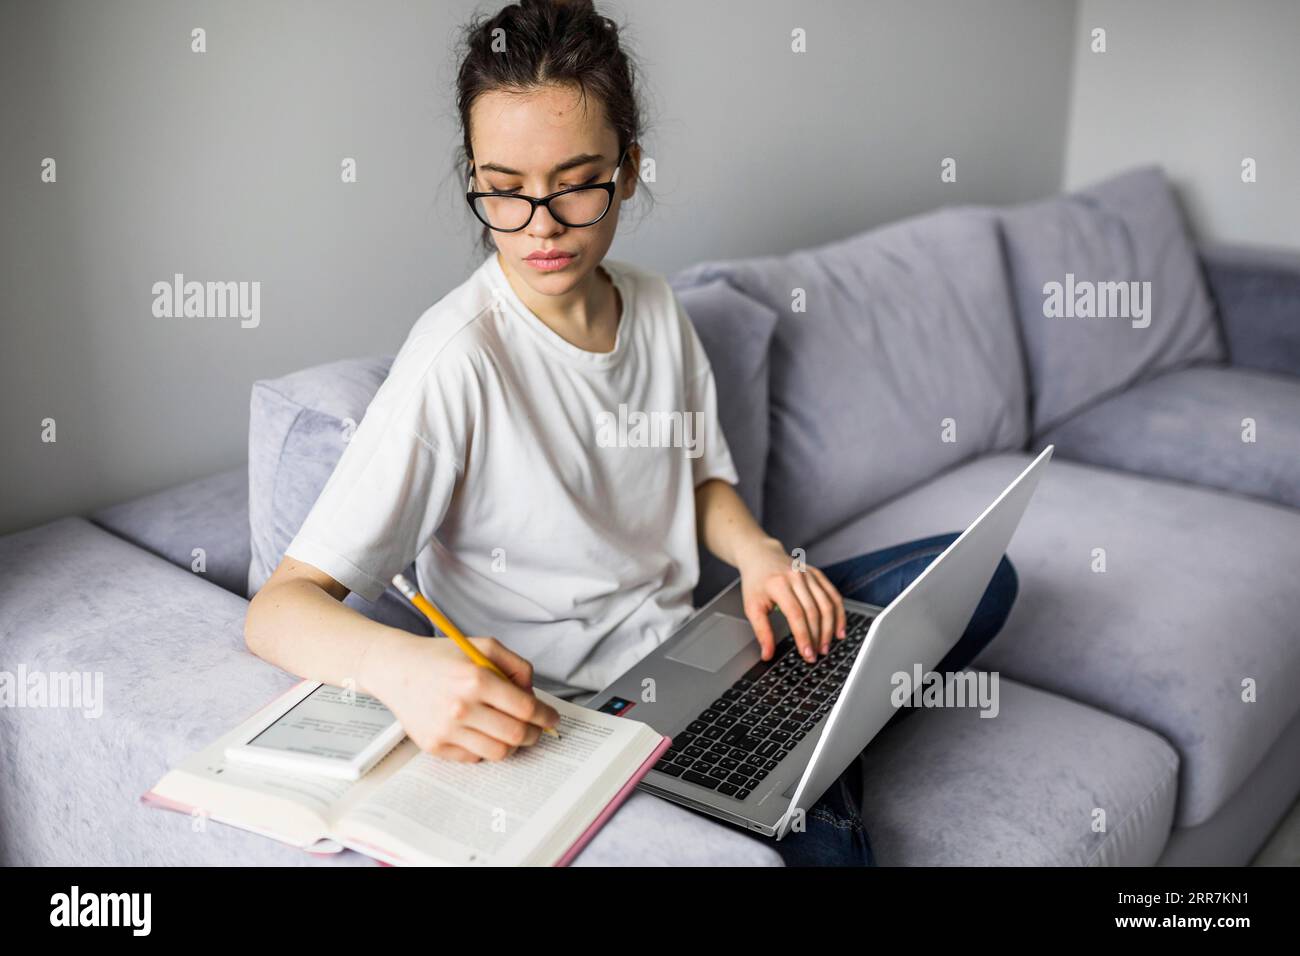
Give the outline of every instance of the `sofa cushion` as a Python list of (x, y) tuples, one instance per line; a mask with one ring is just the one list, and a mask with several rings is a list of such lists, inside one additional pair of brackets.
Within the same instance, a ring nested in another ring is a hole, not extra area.
[(762, 486), (769, 444), (768, 419), (768, 357), (777, 316), (770, 308), (741, 293), (720, 279), (697, 284), (674, 283), (674, 292), (687, 313), (705, 349), (714, 374), (720, 422), (740, 480), (738, 492), (755, 515), (762, 515)]
[[(1087, 408), (1048, 433), (1043, 440), (1057, 445), (1056, 455), (1103, 466), (1256, 496), (1300, 509), (1300, 378), (1219, 365), (1199, 365), (1170, 371)], [(1247, 418), (1255, 423), (1249, 432), (1242, 422)]]
[(995, 213), (982, 207), (957, 207), (909, 219), (830, 244), (781, 256), (702, 263), (681, 274), (692, 282), (721, 277), (746, 294), (769, 305), (779, 316), (770, 358), (772, 425), (764, 504), (764, 524), (790, 547), (800, 546), (867, 509), (956, 464), (989, 451), (1023, 448), (1027, 432), (1026, 385)]
[[(768, 361), (771, 341), (777, 318), (772, 309), (739, 292), (721, 279), (697, 284), (673, 281), (674, 291), (691, 320), (713, 367), (719, 419), (740, 480), (736, 490), (755, 516), (761, 517), (763, 509), (763, 484), (769, 447)], [(700, 578), (693, 597), (699, 607), (735, 576), (735, 571), (701, 547)]]
[(999, 677), (996, 717), (982, 717), (976, 708), (923, 709), (887, 729), (869, 744), (862, 761), (863, 819), (880, 865), (1029, 866), (1149, 866), (1156, 861), (1169, 836), (1178, 793), (1178, 756), (1168, 742), (1150, 730), (1073, 701)]
[[(393, 356), (342, 360), (306, 369), (275, 379), (255, 382), (251, 393), (249, 435), (249, 513), (251, 561), (247, 570), (247, 595), (253, 597), (272, 574), (330, 477), (347, 442), (388, 373)], [(432, 635), (430, 623), (404, 599), (391, 584), (374, 603), (353, 592), (343, 602), (373, 620), (419, 634)], [(415, 580), (414, 561), (406, 570), (407, 579)]]
[[(0, 708), (0, 865), (370, 865), (360, 854), (313, 855), (215, 822), (197, 828), (193, 817), (141, 805), (138, 798), (185, 757), (207, 745), (294, 684), (296, 679), (246, 651), (242, 633), (248, 602), (79, 518), (67, 518), (0, 538), (0, 656), (7, 669), (23, 663), (28, 672), (79, 671), (103, 674), (103, 713), (93, 718), (74, 708)], [(781, 865), (774, 849), (672, 803), (635, 792), (577, 857), (575, 865)]]
[(338, 461), (345, 445), (388, 372), (393, 357), (346, 359), (302, 370), (274, 379), (256, 381), (251, 390), (249, 436), (249, 502), (251, 533), (251, 561), (247, 594), (254, 595), (276, 567)]
[(1157, 865), (1162, 866), (1214, 865), (1218, 866), (1277, 865), (1282, 861), (1273, 861), (1274, 854), (1294, 860), (1295, 855), (1285, 839), (1269, 839), (1273, 833), (1287, 827), (1286, 821), (1300, 794), (1300, 715), (1296, 716), (1256, 768), (1237, 791), (1209, 820), (1195, 827), (1174, 829)]
[[(1300, 511), (1240, 496), (1053, 459), (1007, 551), (1019, 574), (1019, 595), (1002, 631), (976, 658), (975, 665), (1124, 717), (1166, 737), (1180, 753), (1178, 827), (1194, 826), (1208, 819), (1243, 783), (1300, 710), (1300, 643), (1296, 639), (1300, 608), (1295, 569), (1300, 566)], [(1032, 459), (1025, 454), (1002, 454), (968, 463), (860, 518), (810, 549), (809, 559), (823, 564), (902, 541), (965, 528)], [(1243, 681), (1256, 688), (1254, 702), (1243, 698)]]
[[(1002, 213), (1008, 258), (1029, 365), (1033, 434), (1041, 435), (1092, 401), (1169, 368), (1196, 361), (1221, 361), (1225, 354), (1215, 312), (1173, 192), (1160, 167), (1146, 165), (1067, 195), (1012, 207)], [(1089, 310), (1080, 297), (1100, 283), (1149, 283), (1145, 315), (1137, 318), (1134, 299), (1129, 302), (1130, 317), (1095, 317), (1104, 295), (1096, 296), (1091, 317), (1080, 317)], [(1060, 285), (1065, 314), (1046, 315), (1048, 283)]]
[(186, 569), (190, 569), (242, 597), (246, 596), (251, 555), (249, 537), (248, 496), (248, 467), (241, 466), (98, 510), (89, 516), (94, 523)]

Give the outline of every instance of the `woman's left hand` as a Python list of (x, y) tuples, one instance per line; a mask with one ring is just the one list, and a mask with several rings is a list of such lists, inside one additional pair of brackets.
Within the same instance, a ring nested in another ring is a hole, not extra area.
[(829, 652), (832, 637), (845, 638), (846, 620), (842, 597), (819, 568), (795, 562), (776, 538), (761, 538), (746, 546), (738, 558), (744, 608), (762, 649), (762, 660), (770, 660), (775, 650), (775, 641), (768, 615), (774, 606), (779, 608), (789, 624), (800, 653), (808, 662), (816, 661), (818, 648), (823, 654)]

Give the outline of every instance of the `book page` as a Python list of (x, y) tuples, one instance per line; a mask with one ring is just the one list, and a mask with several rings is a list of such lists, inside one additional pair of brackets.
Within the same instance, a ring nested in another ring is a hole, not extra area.
[(160, 781), (147, 796), (177, 803), (190, 810), (215, 820), (254, 830), (297, 845), (304, 845), (326, 836), (331, 812), (356, 782), (325, 777), (293, 774), (227, 762), (224, 755), (226, 745), (238, 736), (228, 735), (213, 745), (189, 757)]
[(395, 841), (417, 862), (440, 862), (458, 864), (518, 862), (579, 806), (599, 777), (645, 727), (640, 723), (595, 712), (538, 691), (561, 713), (560, 740), (544, 734), (534, 746), (521, 748), (505, 760), (470, 763), (434, 757), (417, 750), (389, 778), (344, 813), (336, 826), (337, 837), (346, 842), (349, 835), (396, 852)]
[(193, 762), (187, 760), (178, 768), (193, 776), (207, 781), (289, 801), (315, 813), (324, 823), (331, 809), (356, 782), (322, 776), (285, 772), (242, 764), (234, 764), (224, 758), (224, 746), (221, 751), (210, 754), (206, 751), (201, 755), (204, 759)]

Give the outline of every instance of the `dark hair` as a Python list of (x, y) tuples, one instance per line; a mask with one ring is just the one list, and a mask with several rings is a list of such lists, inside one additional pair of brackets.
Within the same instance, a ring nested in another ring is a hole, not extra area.
[[(462, 190), (474, 161), (470, 137), (470, 108), (480, 95), (495, 90), (526, 91), (551, 83), (577, 85), (585, 105), (591, 95), (603, 103), (607, 119), (617, 133), (619, 156), (631, 145), (639, 143), (643, 134), (642, 112), (634, 82), (636, 72), (631, 56), (621, 47), (619, 29), (613, 20), (596, 12), (593, 0), (520, 0), (494, 13), (476, 16), (463, 30), (457, 85), (457, 106), (463, 137), (462, 151), (456, 162)], [(479, 242), (486, 253), (492, 250), (490, 229), (483, 227)], [(493, 50), (498, 36), (505, 36), (505, 51)]]

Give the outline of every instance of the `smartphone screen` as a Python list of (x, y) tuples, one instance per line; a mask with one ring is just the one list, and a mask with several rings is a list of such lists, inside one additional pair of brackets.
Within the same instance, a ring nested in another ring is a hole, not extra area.
[(323, 684), (250, 741), (247, 746), (317, 757), (350, 760), (357, 756), (381, 734), (396, 722), (396, 716), (375, 697)]

